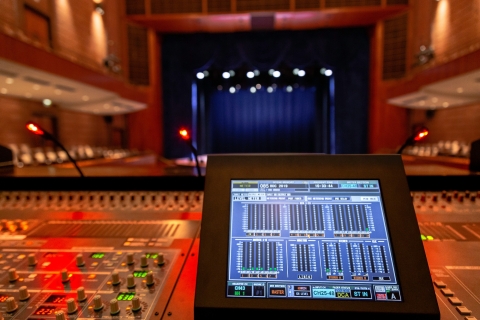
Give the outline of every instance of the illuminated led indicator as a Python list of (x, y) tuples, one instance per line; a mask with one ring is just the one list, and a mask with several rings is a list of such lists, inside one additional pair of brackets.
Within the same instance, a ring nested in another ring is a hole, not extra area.
[(93, 253), (91, 256), (91, 258), (96, 259), (103, 259), (105, 255), (105, 253)]
[(147, 259), (157, 259), (158, 257), (158, 253), (146, 253), (145, 255)]
[(426, 238), (428, 239), (426, 240), (434, 240), (433, 236), (429, 236), (429, 234)]
[(35, 315), (52, 315), (56, 311), (57, 307), (53, 306), (41, 306), (32, 314)]
[(1, 296), (0, 294), (0, 302), (2, 303), (6, 301), (9, 297), (10, 296), (6, 295), (2, 294)]
[(64, 295), (54, 295), (56, 294), (52, 295), (45, 301), (45, 303), (60, 304), (66, 303), (66, 296)]
[(146, 276), (148, 272), (149, 271), (141, 270), (137, 270), (133, 272), (133, 276), (136, 278), (146, 278)]
[(135, 294), (135, 292), (120, 292), (116, 298), (119, 301), (130, 301), (134, 298)]

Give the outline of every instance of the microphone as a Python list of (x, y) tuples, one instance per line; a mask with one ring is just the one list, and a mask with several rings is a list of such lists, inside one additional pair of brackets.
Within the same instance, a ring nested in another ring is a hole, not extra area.
[(50, 133), (42, 128), (38, 125), (33, 122), (30, 121), (26, 123), (26, 128), (32, 133), (38, 135), (47, 140), (51, 140), (52, 141), (66, 153), (71, 162), (72, 162), (82, 178), (84, 177), (84, 175), (80, 168), (78, 166), (76, 162), (71, 156), (64, 146)]
[(423, 139), (429, 134), (429, 130), (424, 125), (416, 130), (415, 131), (410, 137), (408, 137), (404, 144), (401, 146), (397, 152), (397, 154), (402, 154), (403, 150), (408, 146), (412, 146), (413, 145), (417, 142)]
[(196, 149), (193, 145), (191, 138), (187, 130), (186, 129), (182, 129), (178, 131), (180, 135), (183, 140), (186, 141), (191, 150), (194, 155), (194, 158), (196, 166), (197, 173), (198, 177), (201, 177), (202, 176), (199, 164), (198, 157), (198, 153)]

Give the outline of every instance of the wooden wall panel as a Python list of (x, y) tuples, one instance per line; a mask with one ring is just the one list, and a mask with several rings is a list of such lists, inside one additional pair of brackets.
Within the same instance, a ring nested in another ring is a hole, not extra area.
[[(43, 145), (42, 140), (30, 133), (25, 128), (25, 123), (30, 120), (37, 121), (53, 130), (53, 123), (56, 122), (58, 138), (66, 147), (74, 145), (108, 146), (109, 136), (107, 129), (107, 125), (102, 116), (73, 112), (53, 106), (49, 108), (45, 108), (40, 102), (24, 99), (19, 99), (0, 96), (1, 115), (0, 120), (0, 144), (7, 145), (10, 143), (17, 144), (25, 143), (33, 147), (38, 147)], [(113, 119), (116, 126), (121, 127), (123, 123), (121, 119), (117, 120)], [(53, 122), (48, 119), (55, 119)], [(115, 118), (124, 116), (116, 116)]]

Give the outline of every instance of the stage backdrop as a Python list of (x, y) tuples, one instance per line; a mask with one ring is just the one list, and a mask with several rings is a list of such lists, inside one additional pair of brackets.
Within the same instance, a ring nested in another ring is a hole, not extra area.
[[(192, 84), (197, 84), (196, 73), (205, 70), (234, 70), (247, 66), (265, 72), (272, 69), (288, 66), (292, 68), (308, 68), (312, 66), (322, 66), (333, 71), (334, 87), (331, 81), (329, 88), (308, 87), (288, 93), (284, 90), (268, 93), (263, 91), (252, 94), (243, 88), (234, 94), (235, 98), (226, 90), (216, 92), (203, 89), (201, 93), (210, 95), (205, 99), (208, 116), (200, 131), (204, 132), (200, 153), (209, 152), (308, 152), (367, 153), (369, 73), (369, 37), (367, 28), (345, 28), (302, 31), (257, 32), (222, 34), (181, 34), (163, 35), (162, 40), (164, 116), (165, 157), (170, 158), (189, 156), (189, 150), (177, 135), (180, 127), (192, 128), (192, 113)], [(325, 117), (320, 121), (322, 112), (318, 108), (328, 108), (333, 105), (333, 110), (327, 110), (330, 121), (327, 125)], [(331, 100), (321, 102), (320, 92), (330, 91), (333, 95)], [(282, 111), (274, 113), (267, 110), (274, 108), (275, 104), (282, 104)], [(263, 110), (254, 107), (260, 100), (266, 106)], [(239, 108), (233, 114), (222, 107)], [(318, 130), (318, 126), (328, 126), (328, 131)], [(334, 145), (328, 145), (328, 141), (334, 141)]]

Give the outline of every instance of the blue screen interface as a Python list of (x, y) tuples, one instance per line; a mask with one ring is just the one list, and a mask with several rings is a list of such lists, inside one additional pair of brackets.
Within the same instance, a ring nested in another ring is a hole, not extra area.
[(227, 293), (227, 297), (247, 298), (328, 299), (382, 301), (402, 301), (401, 291), (397, 278), (380, 189), (379, 180), (281, 180), (231, 180), (231, 188)]

